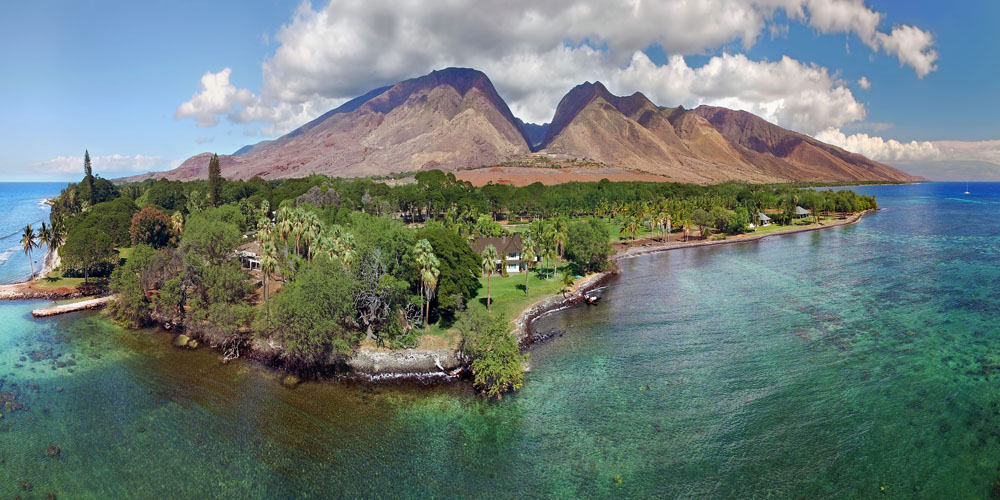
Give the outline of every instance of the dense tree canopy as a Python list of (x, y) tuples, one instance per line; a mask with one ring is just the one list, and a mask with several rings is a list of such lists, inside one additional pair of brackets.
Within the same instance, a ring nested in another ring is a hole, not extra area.
[(132, 245), (147, 244), (155, 248), (160, 248), (177, 243), (177, 236), (172, 219), (161, 211), (153, 207), (145, 207), (134, 214), (130, 226), (130, 234)]
[(439, 224), (431, 224), (417, 232), (419, 238), (428, 240), (439, 262), (440, 276), (438, 282), (437, 292), (434, 302), (438, 311), (451, 316), (462, 303), (475, 296), (481, 285), (478, 279), (480, 272), (480, 259), (463, 238)]
[(324, 361), (333, 353), (347, 353), (358, 339), (358, 333), (348, 328), (354, 316), (352, 278), (341, 269), (339, 264), (321, 255), (306, 265), (265, 308), (258, 313), (259, 335), (262, 339), (273, 340), (284, 348), (282, 356), (292, 363), (309, 365)]
[(593, 219), (586, 221), (580, 221), (569, 225), (566, 249), (566, 255), (574, 264), (579, 272), (601, 271), (605, 269), (612, 251), (612, 247), (608, 240), (607, 234), (603, 224), (599, 221)]
[(462, 352), (472, 360), (474, 383), (486, 396), (501, 399), (504, 393), (520, 389), (524, 380), (523, 365), (527, 356), (520, 354), (517, 341), (511, 333), (510, 323), (501, 315), (493, 315), (481, 309), (470, 309), (462, 314), (456, 325), (462, 336)]

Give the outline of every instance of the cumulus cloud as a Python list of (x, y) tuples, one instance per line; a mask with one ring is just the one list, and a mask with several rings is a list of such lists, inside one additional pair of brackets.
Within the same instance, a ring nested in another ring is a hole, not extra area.
[(874, 160), (883, 162), (906, 161), (920, 161), (935, 160), (941, 158), (941, 152), (933, 143), (926, 141), (922, 142), (912, 141), (905, 143), (893, 139), (885, 140), (881, 137), (858, 133), (848, 136), (838, 129), (829, 129), (815, 135), (816, 139), (862, 155)]
[[(113, 154), (101, 156), (91, 156), (92, 165), (94, 173), (107, 177), (113, 175), (140, 173), (162, 169), (167, 166), (163, 157), (138, 154), (134, 155)], [(35, 173), (52, 175), (71, 174), (83, 175), (83, 156), (61, 156), (27, 167)]]
[(855, 99), (851, 91), (830, 75), (827, 69), (813, 64), (805, 64), (789, 57), (774, 62), (750, 60), (743, 54), (715, 56), (701, 67), (691, 68), (681, 56), (672, 56), (665, 65), (657, 66), (643, 52), (637, 52), (627, 67), (612, 74), (609, 83), (610, 90), (622, 93), (641, 90), (656, 102), (680, 104), (690, 108), (702, 104), (710, 104), (746, 110), (787, 128), (811, 133), (863, 119), (867, 113), (864, 106)]
[[(176, 118), (193, 117), (200, 126), (213, 126), (224, 114), (232, 123), (265, 123), (264, 136), (285, 132), (343, 102), (373, 88), (449, 66), (468, 66), (486, 71), (518, 117), (531, 122), (548, 122), (560, 97), (573, 86), (585, 80), (602, 80), (621, 92), (644, 91), (662, 105), (710, 103), (735, 106), (759, 113), (784, 125), (812, 133), (864, 117), (864, 110), (843, 83), (830, 76), (826, 68), (786, 58), (776, 62), (750, 60), (742, 55), (724, 54), (695, 69), (688, 66), (683, 56), (701, 53), (737, 43), (746, 50), (765, 32), (777, 37), (787, 33), (787, 22), (802, 23), (823, 34), (853, 34), (873, 51), (885, 51), (923, 76), (934, 69), (933, 36), (917, 28), (903, 25), (886, 34), (878, 30), (884, 15), (868, 7), (863, 0), (667, 0), (654, 1), (616, 0), (582, 2), (575, 0), (488, 2), (457, 0), (449, 2), (374, 0), (337, 0), (319, 9), (307, 2), (298, 7), (292, 17), (271, 39), (277, 49), (262, 65), (262, 86), (257, 93), (231, 85), (229, 69), (203, 75), (199, 92), (177, 109)], [(652, 64), (642, 51), (655, 44), (673, 56), (663, 65)], [(709, 83), (695, 82), (699, 77), (716, 77)], [(775, 18), (782, 11), (787, 17), (779, 25)], [(669, 76), (681, 76), (679, 82), (664, 79)], [(781, 75), (788, 80), (764, 80)]]
[(175, 112), (175, 119), (191, 117), (195, 119), (199, 127), (213, 127), (219, 123), (218, 115), (228, 113), (238, 104), (246, 105), (251, 103), (254, 99), (252, 92), (246, 89), (238, 89), (230, 83), (231, 68), (226, 68), (217, 73), (206, 72), (201, 79), (201, 90), (195, 93), (190, 100), (181, 104)]
[(871, 85), (871, 82), (864, 76), (863, 76), (858, 80), (858, 84), (862, 89), (866, 90), (870, 89)]
[(933, 37), (930, 33), (909, 25), (893, 27), (890, 34), (882, 33), (877, 33), (878, 39), (883, 49), (888, 53), (897, 57), (902, 65), (908, 65), (916, 71), (918, 77), (922, 78), (931, 72), (937, 69), (936, 62), (938, 55), (933, 46)]

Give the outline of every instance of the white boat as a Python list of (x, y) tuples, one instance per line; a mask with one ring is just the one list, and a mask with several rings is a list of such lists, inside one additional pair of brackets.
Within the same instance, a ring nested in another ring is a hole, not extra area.
[(968, 186), (968, 181), (966, 184), (966, 189), (964, 193), (965, 195), (969, 195), (970, 194)]

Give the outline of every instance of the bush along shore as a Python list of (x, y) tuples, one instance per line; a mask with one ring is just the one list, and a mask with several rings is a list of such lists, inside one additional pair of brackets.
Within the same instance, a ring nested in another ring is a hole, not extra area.
[(616, 272), (616, 260), (641, 252), (744, 240), (767, 234), (841, 224), (853, 214), (877, 207), (874, 199), (847, 191), (816, 191), (789, 186), (729, 183), (715, 186), (663, 183), (572, 183), (554, 186), (474, 186), (439, 171), (419, 172), (408, 182), (386, 184), (367, 179), (334, 179), (317, 176), (302, 179), (231, 181), (222, 178), (213, 158), (207, 180), (188, 182), (153, 180), (118, 186), (88, 173), (53, 201), (52, 223), (62, 230), (60, 278), (103, 284), (116, 296), (107, 311), (112, 320), (132, 329), (157, 324), (176, 333), (177, 348), (216, 348), (224, 362), (246, 358), (289, 373), (288, 386), (301, 380), (340, 377), (378, 381), (408, 379), (424, 381), (468, 378), (485, 396), (499, 398), (523, 385), (527, 345), (545, 338), (531, 332), (531, 321), (549, 311), (582, 303)]

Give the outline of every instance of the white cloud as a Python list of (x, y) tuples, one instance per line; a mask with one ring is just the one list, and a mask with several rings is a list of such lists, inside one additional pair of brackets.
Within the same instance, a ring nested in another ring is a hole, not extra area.
[(871, 88), (871, 82), (864, 76), (862, 76), (857, 82), (860, 87), (865, 90), (867, 90)]
[(1000, 165), (1000, 140), (990, 140), (986, 141), (935, 141), (934, 144), (941, 152), (943, 158), (951, 160), (965, 160), (984, 161)]
[[(94, 173), (106, 177), (114, 175), (145, 172), (162, 169), (167, 166), (163, 158), (159, 156), (114, 154), (102, 156), (92, 156), (91, 160)], [(83, 176), (83, 156), (62, 156), (28, 166), (34, 173), (51, 175), (76, 174)]]
[(703, 66), (691, 69), (680, 55), (671, 57), (666, 65), (656, 66), (643, 52), (636, 52), (628, 67), (613, 74), (609, 82), (610, 89), (620, 93), (641, 90), (655, 102), (680, 104), (690, 108), (704, 103), (746, 110), (787, 128), (811, 133), (863, 119), (866, 114), (865, 108), (842, 83), (835, 80), (825, 68), (811, 64), (805, 64), (786, 56), (775, 62), (750, 60), (742, 54), (713, 57)]
[[(449, 66), (468, 66), (486, 71), (517, 116), (532, 122), (548, 122), (560, 97), (573, 86), (588, 79), (616, 83), (617, 92), (647, 91), (659, 104), (726, 103), (757, 112), (784, 125), (812, 133), (864, 117), (864, 107), (825, 68), (785, 57), (779, 62), (753, 61), (742, 55), (724, 54), (695, 69), (687, 66), (683, 55), (700, 54), (738, 42), (746, 50), (765, 32), (777, 37), (787, 33), (787, 22), (799, 22), (822, 34), (853, 34), (873, 51), (886, 51), (923, 76), (934, 69), (933, 37), (918, 28), (904, 26), (883, 34), (877, 29), (885, 16), (868, 7), (863, 0), (630, 0), (582, 1), (575, 0), (487, 2), (464, 0), (441, 2), (422, 0), (336, 0), (319, 9), (306, 2), (298, 6), (291, 20), (270, 39), (277, 46), (273, 55), (262, 63), (262, 88), (256, 93), (231, 85), (229, 69), (202, 76), (201, 90), (178, 108), (175, 118), (194, 117), (201, 127), (217, 124), (221, 115), (236, 123), (264, 122), (263, 135), (281, 134), (353, 97), (380, 86)], [(656, 66), (640, 52), (655, 44), (672, 56), (666, 65)], [(716, 76), (712, 83), (699, 83), (690, 79)], [(785, 12), (788, 21), (775, 22), (778, 12)], [(790, 87), (783, 80), (766, 81), (773, 76), (790, 78)], [(666, 76), (683, 76), (681, 81), (667, 81)], [(741, 71), (751, 74), (749, 83)]]
[(212, 127), (218, 124), (219, 120), (217, 115), (228, 113), (238, 104), (246, 105), (253, 101), (253, 95), (248, 89), (238, 89), (229, 82), (232, 69), (226, 68), (217, 73), (206, 72), (201, 79), (201, 90), (193, 95), (190, 100), (181, 104), (175, 112), (175, 119), (194, 117), (199, 127)]
[(923, 161), (940, 159), (942, 155), (940, 149), (932, 143), (927, 141), (921, 142), (913, 141), (906, 143), (891, 139), (886, 141), (883, 138), (862, 133), (858, 133), (847, 136), (838, 129), (829, 129), (815, 135), (816, 139), (862, 155), (874, 160), (883, 162), (898, 161)]
[(907, 65), (913, 67), (920, 79), (937, 69), (936, 62), (938, 54), (933, 47), (934, 42), (933, 37), (930, 33), (909, 25), (893, 27), (890, 34), (881, 33), (877, 35), (883, 50), (899, 59), (901, 65)]
[(200, 137), (196, 137), (195, 141), (197, 144), (201, 144), (210, 143), (214, 141), (214, 137), (208, 137), (198, 136)]

